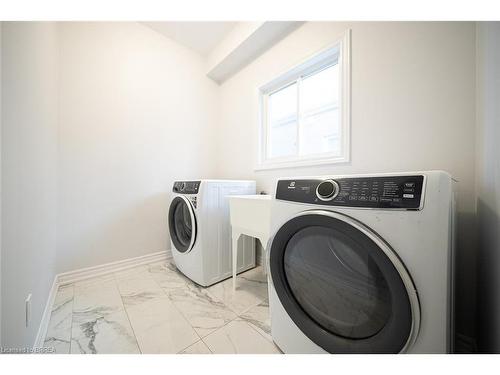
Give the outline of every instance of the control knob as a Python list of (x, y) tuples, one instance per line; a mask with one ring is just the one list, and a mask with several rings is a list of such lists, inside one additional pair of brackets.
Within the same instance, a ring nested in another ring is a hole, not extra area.
[(337, 182), (333, 180), (325, 180), (318, 184), (316, 191), (316, 194), (319, 199), (323, 201), (330, 201), (332, 200), (338, 195), (339, 191), (339, 186)]

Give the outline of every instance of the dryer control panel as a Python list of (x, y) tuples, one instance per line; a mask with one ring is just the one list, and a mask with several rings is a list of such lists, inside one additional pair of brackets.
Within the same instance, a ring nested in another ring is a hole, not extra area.
[(177, 193), (186, 194), (196, 194), (198, 193), (201, 182), (202, 181), (175, 181), (173, 187), (173, 192)]
[(398, 176), (349, 177), (317, 179), (278, 180), (276, 192), (276, 199), (301, 203), (335, 206), (362, 208), (395, 209), (420, 210), (423, 206), (424, 184), (425, 180), (423, 175), (405, 175)]

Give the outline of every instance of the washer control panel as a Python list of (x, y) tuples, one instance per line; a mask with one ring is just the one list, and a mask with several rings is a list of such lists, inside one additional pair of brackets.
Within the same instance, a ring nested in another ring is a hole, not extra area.
[(277, 186), (276, 199), (301, 203), (336, 206), (363, 208), (398, 209), (419, 210), (423, 205), (424, 175), (405, 175), (403, 176), (350, 177), (315, 179), (279, 180)]
[(202, 181), (175, 181), (173, 187), (173, 192), (177, 193), (186, 194), (196, 194), (198, 193), (201, 182)]

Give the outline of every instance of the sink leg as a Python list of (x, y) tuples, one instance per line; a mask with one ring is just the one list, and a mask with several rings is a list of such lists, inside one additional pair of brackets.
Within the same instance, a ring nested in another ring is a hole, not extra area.
[(233, 287), (233, 291), (237, 290), (236, 289), (236, 284), (237, 266), (238, 246), (238, 240), (240, 236), (240, 234), (233, 234), (232, 239), (232, 267)]
[(258, 237), (260, 238), (258, 238), (261, 244), (262, 250), (262, 267), (264, 275), (267, 275), (267, 258), (266, 247), (267, 243), (266, 239)]

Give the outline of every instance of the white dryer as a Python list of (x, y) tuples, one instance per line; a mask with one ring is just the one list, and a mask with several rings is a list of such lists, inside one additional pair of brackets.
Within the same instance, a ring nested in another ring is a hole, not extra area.
[(271, 227), (273, 235), (268, 244), (267, 252), (270, 281), (269, 285), (272, 338), (285, 353), (447, 353), (452, 351), (453, 333), (453, 232), (454, 218), (453, 181), (448, 173), (437, 171), (404, 173), (279, 179), (271, 212)]
[[(231, 276), (232, 272), (231, 233), (229, 218), (229, 208), (228, 195), (237, 195), (256, 194), (256, 181), (202, 180), (195, 181), (175, 181), (173, 187), (173, 195), (170, 205), (168, 217), (168, 222), (171, 241), (171, 248), (173, 259), (178, 269), (185, 275), (199, 285), (208, 286)], [(251, 268), (255, 267), (255, 244), (253, 238), (242, 236), (240, 240), (238, 262), (238, 272), (242, 272)]]

